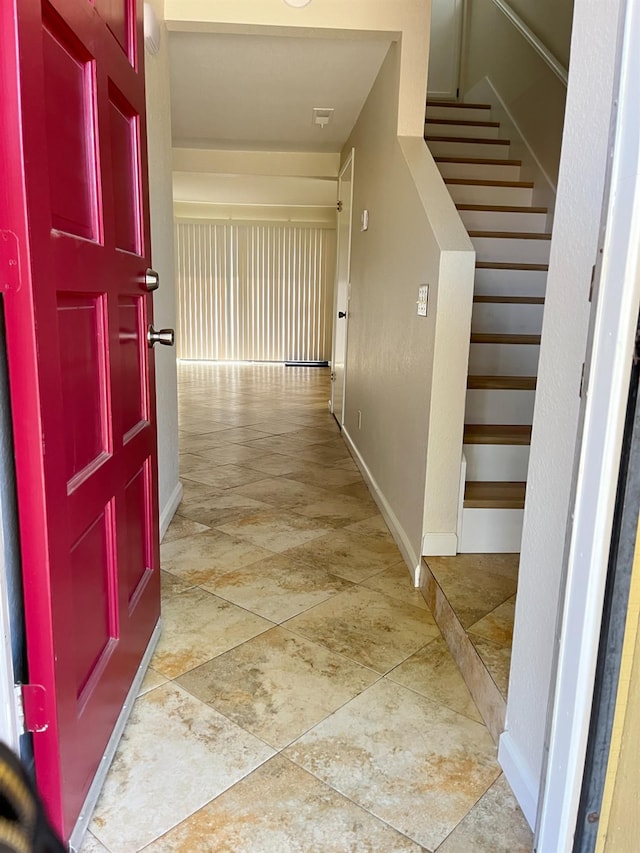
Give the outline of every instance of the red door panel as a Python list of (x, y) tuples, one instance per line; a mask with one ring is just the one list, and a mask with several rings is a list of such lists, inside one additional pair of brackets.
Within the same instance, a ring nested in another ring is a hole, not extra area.
[(143, 286), (149, 258), (143, 63), (139, 54), (141, 18), (133, 2), (115, 0), (4, 0), (0, 7), (0, 231), (9, 234), (14, 257), (0, 252), (0, 265), (13, 260), (15, 285), (4, 294), (16, 457), (30, 682), (45, 688), (44, 726), (34, 734), (37, 780), (55, 823), (64, 836), (69, 837), (159, 615), (157, 472), (153, 356), (146, 343), (146, 329), (151, 320), (151, 298)]

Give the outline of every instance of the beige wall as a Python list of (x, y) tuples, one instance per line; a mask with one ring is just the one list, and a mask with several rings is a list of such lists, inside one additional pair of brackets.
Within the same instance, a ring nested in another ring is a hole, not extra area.
[(509, 5), (523, 20), (564, 66), (568, 67), (569, 59), (572, 19), (574, 5), (573, 0), (508, 0)]
[(640, 774), (638, 770), (640, 765), (640, 544), (636, 538), (636, 550), (632, 575), (616, 707), (598, 837), (596, 848), (597, 853), (618, 853), (636, 848), (640, 837)]
[[(566, 95), (566, 87), (500, 9), (490, 0), (471, 0), (468, 10), (461, 90), (467, 100), (474, 100), (474, 90), (485, 78), (489, 80), (515, 126), (530, 148), (540, 167), (553, 186), (557, 185)], [(536, 3), (526, 0), (526, 6), (536, 7)], [(486, 97), (484, 92), (475, 97)], [(567, 4), (562, 0), (561, 9)]]
[[(474, 259), (472, 247), (421, 137), (397, 139), (395, 116), (400, 68), (398, 46), (393, 45), (342, 155), (355, 148), (351, 297), (346, 382), (345, 429), (377, 489), (400, 538), (408, 564), (417, 569), (424, 530), (450, 538), (455, 536)], [(430, 310), (427, 318), (416, 316), (418, 285), (430, 283)], [(369, 210), (369, 230), (361, 233), (359, 226), (362, 209)], [(449, 325), (447, 342), (437, 320), (440, 315)], [(452, 271), (455, 253), (446, 250), (459, 249), (457, 276)], [(445, 382), (450, 393), (441, 394)], [(457, 314), (451, 311), (452, 304), (457, 303)], [(433, 476), (425, 485), (428, 470)], [(358, 410), (363, 414), (358, 428)]]
[[(151, 251), (153, 268), (160, 274), (160, 289), (154, 293), (154, 321), (157, 327), (174, 327), (176, 320), (173, 239), (171, 118), (169, 96), (169, 64), (167, 32), (163, 24), (160, 51), (156, 56), (145, 55), (146, 64), (145, 75), (146, 80), (149, 170), (149, 187), (151, 222)], [(159, 497), (161, 529), (167, 527), (179, 497), (177, 395), (176, 355), (174, 349), (155, 346), (159, 484)], [(158, 20), (162, 20), (163, 0), (152, 0)]]
[(296, 9), (288, 6), (281, 0), (203, 0), (166, 0), (165, 7), (167, 21), (172, 29), (208, 26), (215, 30), (231, 32), (260, 32), (260, 28), (269, 27), (273, 30), (292, 28), (308, 29), (310, 35), (320, 35), (324, 32), (349, 31), (350, 34), (384, 32), (400, 38), (402, 44), (400, 97), (397, 112), (397, 131), (401, 134), (422, 134), (425, 101), (430, 20), (430, 0), (319, 0), (314, 0), (309, 6)]

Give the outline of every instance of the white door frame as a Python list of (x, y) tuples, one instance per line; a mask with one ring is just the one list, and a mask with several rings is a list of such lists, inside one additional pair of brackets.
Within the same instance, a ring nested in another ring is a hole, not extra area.
[[(457, 100), (461, 77), (461, 68), (463, 55), (464, 25), (466, 14), (466, 0), (432, 0), (431, 7), (431, 19), (432, 23), (431, 32), (433, 36), (433, 19), (439, 8), (446, 3), (450, 5), (455, 29), (453, 45), (449, 44), (445, 45), (440, 55), (448, 66), (450, 84), (447, 89), (442, 88), (434, 90), (432, 82), (428, 76), (428, 89), (427, 93), (429, 98), (445, 100)], [(429, 54), (429, 71), (433, 72), (433, 61), (439, 54), (438, 50), (439, 46), (430, 41)]]
[(604, 219), (604, 239), (600, 277), (591, 329), (592, 345), (585, 370), (583, 420), (584, 425), (576, 477), (576, 497), (572, 530), (568, 550), (567, 579), (549, 743), (549, 755), (538, 823), (538, 853), (552, 853), (572, 849), (584, 771), (590, 721), (623, 432), (640, 299), (640, 114), (640, 55), (636, 50), (640, 35), (640, 8), (631, 2), (627, 6), (620, 70), (619, 107), (615, 125), (610, 192)]
[[(351, 168), (351, 177), (349, 199), (349, 215), (347, 257), (346, 284), (347, 289), (346, 314), (344, 321), (344, 345), (343, 368), (342, 397), (340, 410), (341, 414), (339, 421), (341, 428), (344, 422), (344, 413), (346, 394), (347, 353), (350, 293), (351, 283), (351, 261), (354, 185), (355, 148), (352, 148), (339, 172), (338, 181), (338, 204), (340, 201), (343, 176), (349, 167)], [(332, 353), (332, 370), (333, 372), (336, 360), (336, 342), (337, 338), (339, 285), (341, 246), (341, 230), (339, 220), (337, 224), (336, 267), (334, 294)], [(331, 401), (331, 412), (335, 415), (335, 382), (332, 382)]]

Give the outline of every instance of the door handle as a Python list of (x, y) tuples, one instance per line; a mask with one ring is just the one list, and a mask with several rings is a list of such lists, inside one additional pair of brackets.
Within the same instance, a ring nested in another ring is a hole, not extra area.
[(175, 342), (175, 334), (174, 329), (165, 329), (155, 330), (153, 325), (148, 325), (147, 338), (148, 346), (151, 348), (157, 343), (167, 346), (173, 346)]
[(338, 318), (346, 318), (347, 315), (345, 311), (339, 311), (338, 314)]
[(149, 292), (153, 292), (159, 288), (159, 273), (149, 267), (145, 272), (144, 279), (144, 285), (145, 289)]

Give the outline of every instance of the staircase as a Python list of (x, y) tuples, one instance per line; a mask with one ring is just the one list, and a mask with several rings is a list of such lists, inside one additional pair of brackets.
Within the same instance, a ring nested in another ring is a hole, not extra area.
[(521, 180), (521, 161), (509, 158), (510, 141), (500, 137), (500, 125), (491, 118), (491, 105), (445, 102), (428, 102), (424, 136), (474, 245), (477, 255), (464, 433), (464, 454), (466, 461), (466, 479), (458, 550), (462, 553), (513, 552), (520, 550), (525, 492), (541, 330), (551, 236), (547, 231), (547, 208), (533, 207), (533, 182)]

